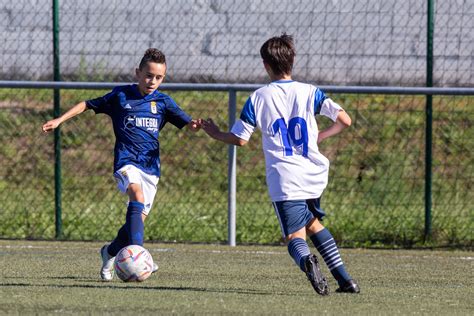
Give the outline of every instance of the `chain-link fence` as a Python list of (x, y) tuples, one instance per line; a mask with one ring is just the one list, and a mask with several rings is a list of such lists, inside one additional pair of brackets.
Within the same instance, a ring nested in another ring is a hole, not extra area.
[[(147, 47), (158, 47), (167, 54), (169, 82), (266, 82), (258, 48), (269, 37), (286, 32), (295, 36), (297, 49), (294, 78), (317, 84), (423, 86), (426, 80), (426, 3), (421, 1), (155, 1), (121, 0), (105, 1), (60, 1), (60, 67), (63, 80), (90, 81), (133, 81), (133, 71)], [(422, 241), (424, 225), (425, 96), (332, 94), (332, 98), (341, 103), (353, 119), (353, 127), (343, 134), (320, 145), (332, 163), (329, 186), (323, 197), (323, 206), (328, 214), (327, 223), (338, 240), (362, 244), (366, 241), (410, 245)], [(52, 136), (41, 134), (41, 123), (53, 117), (52, 91), (40, 89), (0, 89), (0, 236), (10, 238), (54, 238), (54, 145)], [(202, 133), (192, 134), (167, 125), (160, 136), (163, 170), (154, 207), (146, 225), (146, 237), (153, 240), (222, 241), (227, 240), (227, 146), (214, 142)], [(87, 112), (62, 126), (62, 202), (64, 239), (111, 239), (124, 220), (126, 196), (119, 195), (112, 177), (113, 134), (110, 122), (106, 117)], [(473, 168), (474, 110), (472, 97), (435, 96), (433, 135), (433, 239), (440, 245), (451, 244), (473, 245)], [(0, 1), (1, 79), (51, 80), (53, 71), (51, 1)], [(435, 3), (434, 81), (437, 86), (473, 86), (473, 1), (450, 1)], [(263, 157), (258, 136), (254, 135), (246, 147), (237, 149), (237, 242), (277, 242), (280, 237), (279, 228), (266, 192)], [(223, 129), (228, 127), (227, 92), (186, 92), (166, 91), (193, 117), (212, 117)], [(62, 113), (78, 101), (102, 95), (108, 91), (61, 90)], [(239, 111), (249, 93), (239, 92), (237, 105)]]
[[(333, 98), (344, 106), (353, 119), (353, 127), (342, 135), (321, 144), (321, 150), (332, 162), (329, 185), (323, 196), (323, 205), (328, 214), (327, 222), (337, 239), (354, 244), (377, 242), (408, 245), (422, 242), (424, 225), (425, 96), (332, 94)], [(0, 115), (2, 168), (0, 172), (2, 205), (0, 235), (4, 237), (26, 238), (54, 238), (54, 203), (53, 136), (40, 133), (41, 124), (52, 116), (52, 93), (46, 90), (2, 90), (2, 110)], [(147, 237), (152, 240), (227, 241), (227, 146), (209, 139), (203, 132), (194, 134), (167, 125), (160, 135), (162, 152), (162, 174), (154, 208), (146, 226)], [(87, 112), (65, 124), (62, 129), (62, 188), (63, 230), (65, 239), (110, 239), (124, 220), (126, 197), (117, 192), (112, 175), (113, 132), (108, 117)], [(433, 238), (437, 244), (468, 245), (472, 243), (473, 158), (474, 114), (473, 97), (434, 97), (434, 125)], [(279, 228), (267, 195), (261, 145), (257, 132), (246, 147), (237, 149), (237, 242), (279, 242)], [(222, 128), (227, 128), (227, 94), (223, 92), (168, 92), (187, 111), (196, 117), (213, 117)], [(106, 91), (62, 90), (62, 103), (69, 104), (100, 95)], [(239, 111), (249, 93), (240, 92), (238, 96)], [(327, 120), (317, 118), (322, 127), (328, 124)]]
[[(266, 80), (259, 56), (259, 48), (266, 39), (284, 32), (295, 36), (298, 55), (296, 61), (294, 74), (297, 79), (321, 84), (350, 85), (384, 85), (421, 86), (425, 84), (427, 28), (427, 1), (399, 0), (382, 1), (376, 0), (285, 0), (281, 1), (223, 0), (159, 0), (153, 1), (133, 0), (59, 1), (59, 29), (61, 72), (64, 80), (90, 81), (134, 81), (133, 72), (140, 57), (148, 47), (158, 47), (164, 51), (169, 61), (168, 82), (262, 82)], [(0, 0), (0, 39), (3, 44), (0, 48), (1, 63), (0, 78), (25, 80), (36, 79), (52, 79), (53, 70), (52, 49), (52, 0), (24, 0), (12, 1)], [(470, 0), (435, 1), (434, 54), (435, 58), (434, 81), (436, 86), (474, 86), (473, 52), (474, 48), (474, 2)]]

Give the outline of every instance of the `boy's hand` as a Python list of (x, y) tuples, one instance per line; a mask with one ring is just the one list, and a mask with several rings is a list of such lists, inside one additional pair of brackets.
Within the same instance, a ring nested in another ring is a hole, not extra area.
[(245, 145), (247, 142), (247, 140), (242, 139), (238, 137), (230, 132), (221, 132), (218, 126), (214, 123), (212, 119), (209, 118), (209, 119), (201, 121), (201, 125), (203, 129), (210, 137), (223, 142), (227, 144), (241, 146)]
[(208, 120), (201, 120), (201, 125), (203, 129), (209, 136), (214, 137), (218, 134), (220, 133), (220, 131), (219, 127), (215, 124), (211, 118), (206, 119)]
[(43, 132), (47, 133), (57, 128), (60, 124), (61, 123), (59, 119), (54, 119), (45, 123), (42, 127)]
[(195, 132), (199, 130), (201, 127), (201, 119), (197, 119), (199, 120), (192, 120), (188, 123), (188, 127), (191, 131)]

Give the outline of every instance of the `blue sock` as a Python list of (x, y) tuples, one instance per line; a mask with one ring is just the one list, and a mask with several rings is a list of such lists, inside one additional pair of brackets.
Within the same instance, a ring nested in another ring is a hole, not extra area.
[(116, 256), (117, 254), (121, 249), (129, 244), (128, 234), (127, 231), (125, 223), (119, 230), (116, 237), (108, 247), (107, 250), (110, 256)]
[(347, 272), (340, 256), (337, 246), (333, 237), (329, 231), (325, 227), (323, 230), (309, 237), (323, 258), (331, 273), (337, 281), (340, 287), (351, 278)]
[(288, 251), (290, 255), (303, 272), (305, 272), (305, 258), (310, 255), (310, 251), (308, 246), (305, 240), (300, 238), (296, 238), (291, 240), (288, 244)]
[(127, 209), (126, 220), (125, 226), (127, 230), (129, 242), (130, 245), (138, 245), (142, 246), (144, 237), (144, 224), (142, 218), (142, 212), (144, 209), (144, 204), (136, 201), (130, 201)]

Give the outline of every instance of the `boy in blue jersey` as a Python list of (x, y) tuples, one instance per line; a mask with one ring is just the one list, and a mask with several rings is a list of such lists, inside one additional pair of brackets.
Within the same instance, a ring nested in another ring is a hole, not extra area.
[[(359, 286), (348, 274), (342, 261), (336, 244), (331, 234), (320, 222), (325, 213), (320, 209), (320, 197), (327, 184), (328, 179), (329, 161), (319, 152), (318, 143), (331, 136), (336, 135), (351, 124), (351, 119), (339, 105), (330, 99), (319, 89), (312, 85), (293, 81), (291, 77), (295, 53), (292, 36), (284, 35), (267, 40), (260, 49), (264, 67), (272, 82), (254, 92), (245, 104), (240, 116), (229, 133), (221, 132), (211, 119), (201, 121), (202, 128), (213, 138), (228, 144), (245, 146), (256, 127), (262, 131), (262, 144), (266, 165), (266, 179), (270, 195), (289, 253), (301, 270), (305, 272), (315, 291), (322, 296), (330, 293), (327, 281), (321, 272), (317, 257), (310, 252), (306, 239), (308, 235), (340, 286), (335, 292), (359, 293)], [(315, 118), (316, 114), (327, 116), (335, 123), (328, 128), (319, 132)]]
[[(108, 245), (104, 245), (100, 251), (103, 263), (99, 274), (104, 281), (110, 281), (113, 277), (113, 266), (114, 258), (120, 249), (128, 245), (143, 245), (144, 231), (144, 222), (150, 211), (155, 195), (160, 174), (159, 143), (158, 139), (160, 131), (168, 121), (180, 129), (186, 126), (193, 131), (199, 130), (200, 122), (194, 120), (179, 107), (171, 97), (156, 90), (165, 79), (166, 69), (166, 62), (165, 55), (160, 51), (154, 48), (149, 48), (145, 53), (136, 71), (137, 84), (116, 87), (109, 93), (101, 97), (79, 103), (58, 118), (46, 122), (43, 126), (43, 132), (52, 131), (65, 121), (89, 109), (93, 110), (96, 114), (103, 113), (111, 117), (116, 140), (114, 150), (114, 175), (120, 191), (127, 194), (129, 199), (125, 223), (119, 230), (115, 239)], [(154, 265), (153, 272), (157, 271), (158, 265)]]

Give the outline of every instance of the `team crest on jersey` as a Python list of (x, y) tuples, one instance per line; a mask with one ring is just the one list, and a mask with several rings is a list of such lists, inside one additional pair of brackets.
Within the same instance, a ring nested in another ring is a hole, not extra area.
[(157, 108), (156, 103), (155, 101), (151, 101), (150, 103), (151, 107), (151, 111), (153, 114), (157, 114)]

